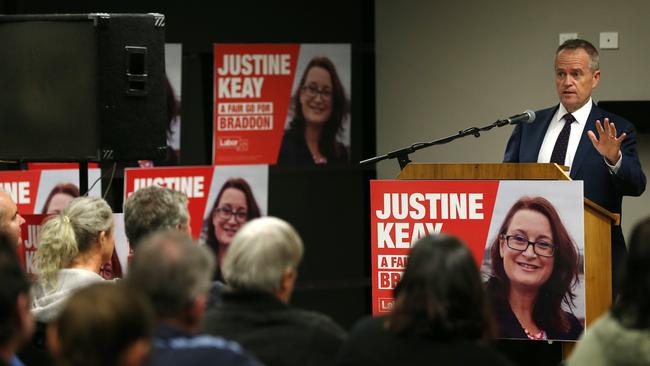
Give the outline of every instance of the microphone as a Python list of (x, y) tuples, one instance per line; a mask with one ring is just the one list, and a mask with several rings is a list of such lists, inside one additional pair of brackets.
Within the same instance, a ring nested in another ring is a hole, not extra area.
[(531, 123), (535, 120), (536, 116), (533, 110), (526, 110), (521, 114), (515, 115), (510, 117), (503, 121), (511, 125), (515, 124), (524, 123)]

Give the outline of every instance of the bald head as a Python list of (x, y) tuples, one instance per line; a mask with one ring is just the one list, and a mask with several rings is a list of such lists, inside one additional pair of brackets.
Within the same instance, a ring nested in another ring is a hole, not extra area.
[(21, 225), (25, 223), (25, 221), (19, 213), (16, 205), (11, 197), (7, 192), (0, 190), (0, 231), (6, 234), (13, 243), (17, 246), (22, 243), (21, 234)]

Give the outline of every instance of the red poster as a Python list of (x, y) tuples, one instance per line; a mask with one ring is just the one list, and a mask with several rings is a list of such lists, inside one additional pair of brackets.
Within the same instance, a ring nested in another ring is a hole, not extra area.
[(221, 189), (232, 179), (244, 181), (251, 191), (251, 195), (259, 208), (261, 214), (266, 212), (268, 197), (268, 165), (247, 165), (245, 166), (204, 166), (161, 168), (134, 168), (125, 170), (125, 191), (124, 202), (128, 199), (129, 195), (139, 189), (153, 185), (161, 186), (182, 192), (188, 197), (189, 204), (190, 222), (194, 238), (198, 239), (205, 236), (208, 224), (211, 220), (212, 211), (217, 203), (216, 198)]
[(34, 277), (36, 273), (33, 263), (34, 256), (37, 250), (41, 226), (42, 223), (48, 215), (24, 215), (25, 223), (21, 228), (22, 245), (19, 248), (18, 253), (21, 258), (24, 269), (29, 276)]
[(261, 44), (239, 45), (214, 44), (214, 117), (213, 164), (221, 165), (236, 164), (275, 164), (280, 145), (290, 101), (292, 85), (300, 46), (296, 44)]
[(124, 201), (126, 202), (130, 194), (141, 188), (156, 185), (165, 187), (182, 192), (188, 197), (192, 231), (194, 237), (197, 239), (200, 233), (203, 213), (206, 206), (214, 168), (211, 166), (204, 166), (200, 167), (192, 167), (125, 169), (125, 192)]
[[(412, 246), (424, 235), (440, 233), (454, 235), (466, 243), (480, 269), (487, 295), (493, 303), (500, 338), (552, 340), (577, 340), (584, 327), (585, 312), (584, 271), (584, 227), (582, 182), (538, 181), (371, 181), (371, 190), (373, 315), (389, 314), (394, 304), (393, 293), (408, 265), (408, 256)], [(540, 307), (545, 312), (522, 315), (533, 319), (534, 333), (523, 327), (511, 308), (522, 303), (523, 299), (531, 301), (529, 309)], [(562, 321), (549, 323), (549, 316)]]
[(371, 181), (371, 196), (372, 246), (373, 314), (387, 313), (392, 309), (393, 299), (393, 290), (400, 279), (406, 265), (411, 246), (421, 237), (429, 234), (444, 233), (459, 236), (467, 242), (479, 266), (482, 258), (498, 186), (498, 181)]
[[(30, 214), (53, 213), (59, 212), (69, 201), (83, 193), (79, 191), (79, 171), (75, 169), (43, 169), (42, 165), (39, 169), (24, 171), (8, 171), (0, 172), (0, 187), (9, 193), (21, 214)], [(90, 184), (100, 178), (100, 169), (89, 169), (88, 176)], [(97, 197), (101, 195), (101, 186), (97, 183), (88, 195)]]
[(33, 213), (35, 209), (38, 189), (41, 176), (41, 171), (5, 171), (0, 173), (0, 187), (9, 194), (21, 213)]

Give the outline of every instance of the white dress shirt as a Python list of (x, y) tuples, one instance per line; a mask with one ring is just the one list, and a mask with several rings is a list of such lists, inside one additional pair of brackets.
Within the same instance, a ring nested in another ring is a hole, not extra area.
[[(570, 135), (564, 165), (571, 169), (576, 152), (583, 133), (590, 113), (592, 108), (592, 99), (590, 98), (586, 104), (572, 114), (576, 121), (571, 124)], [(538, 154), (537, 163), (549, 163), (554, 147), (556, 141), (561, 131), (565, 124), (564, 115), (568, 113), (565, 107), (560, 103), (559, 107), (556, 113), (553, 117), (546, 132), (545, 136)], [(603, 158), (605, 162), (613, 173), (617, 172), (620, 166), (622, 158), (619, 152), (619, 159), (615, 165), (611, 165)]]

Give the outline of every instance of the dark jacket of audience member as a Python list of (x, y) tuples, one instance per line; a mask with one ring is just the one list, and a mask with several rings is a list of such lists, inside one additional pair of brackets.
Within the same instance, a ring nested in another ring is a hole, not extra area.
[(339, 356), (338, 365), (345, 365), (511, 365), (507, 360), (483, 342), (494, 336), (494, 327), (476, 264), (469, 250), (457, 238), (446, 236), (435, 236), (422, 238), (412, 249), (404, 276), (395, 290), (394, 311), (386, 317), (362, 319), (353, 329)]
[(601, 317), (587, 329), (567, 363), (568, 366), (572, 366), (649, 365), (650, 361), (650, 298), (648, 294), (650, 290), (650, 217), (638, 223), (633, 230), (629, 244), (629, 254), (622, 272), (620, 296), (610, 312)]
[(152, 302), (158, 322), (153, 342), (153, 350), (149, 364), (154, 366), (191, 365), (213, 365), (260, 366), (259, 362), (243, 350), (237, 343), (221, 338), (198, 333), (198, 327), (203, 316), (207, 300), (207, 293), (211, 283), (211, 277), (215, 266), (213, 257), (206, 247), (197, 245), (189, 236), (175, 230), (156, 234), (141, 241), (134, 255), (127, 278), (127, 283), (145, 294)]
[(218, 334), (226, 338), (235, 340), (269, 366), (280, 365), (330, 365), (346, 336), (345, 331), (328, 317), (315, 312), (292, 308), (272, 295), (261, 291), (227, 291), (222, 296), (222, 304), (206, 313), (204, 330), (211, 334)]
[(300, 237), (288, 223), (276, 218), (268, 217), (252, 220), (237, 233), (224, 258), (223, 265), (224, 278), (231, 289), (223, 294), (223, 302), (208, 311), (204, 320), (204, 331), (235, 340), (269, 366), (310, 365), (331, 365), (346, 336), (345, 331), (326, 316), (313, 312), (290, 308), (289, 303), (297, 275), (297, 268), (303, 255), (303, 246)]
[(19, 263), (19, 259), (15, 251), (15, 240), (5, 233), (0, 232), (0, 365), (14, 365), (17, 360), (15, 354), (18, 348), (24, 343), (28, 341), (34, 329), (34, 321), (29, 309), (29, 282)]

